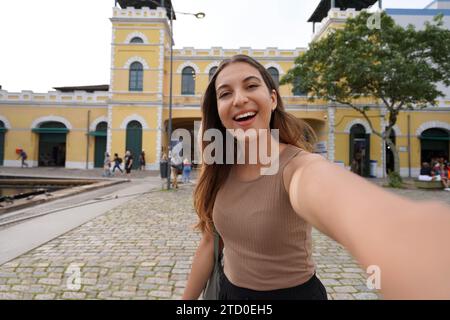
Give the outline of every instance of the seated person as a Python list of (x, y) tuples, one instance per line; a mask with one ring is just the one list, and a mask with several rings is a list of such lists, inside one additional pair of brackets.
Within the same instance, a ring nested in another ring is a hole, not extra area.
[(441, 168), (439, 162), (435, 162), (433, 166), (433, 168), (431, 172), (432, 180), (433, 181), (441, 181)]
[(418, 178), (419, 181), (432, 181), (431, 170), (429, 163), (425, 162), (423, 162), (422, 165), (422, 167), (420, 171), (420, 174)]
[(450, 184), (448, 178), (448, 165), (445, 161), (443, 164), (442, 162), (440, 169), (441, 169), (440, 173), (441, 177), (441, 181), (445, 191), (450, 191), (450, 187), (449, 189)]

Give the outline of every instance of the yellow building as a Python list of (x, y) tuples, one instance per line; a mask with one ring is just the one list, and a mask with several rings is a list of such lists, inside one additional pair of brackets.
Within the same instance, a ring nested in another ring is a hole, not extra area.
[[(111, 76), (109, 85), (99, 86), (62, 88), (46, 93), (34, 93), (30, 91), (15, 93), (0, 90), (0, 164), (7, 166), (21, 166), (15, 148), (22, 148), (28, 153), (28, 163), (32, 166), (63, 166), (67, 168), (87, 168), (102, 167), (105, 149), (111, 154), (118, 153), (122, 158), (125, 150), (131, 150), (135, 156), (145, 149), (148, 169), (158, 170), (162, 152), (166, 152), (168, 143), (167, 135), (169, 114), (170, 42), (170, 27), (166, 12), (172, 2), (166, 1), (166, 8), (156, 6), (150, 1), (121, 0), (121, 7), (113, 7), (112, 26)], [(369, 125), (356, 112), (344, 107), (318, 101), (314, 103), (308, 102), (305, 95), (299, 92), (293, 93), (289, 84), (279, 88), (287, 110), (294, 115), (308, 122), (317, 133), (319, 140), (316, 149), (331, 161), (339, 162), (348, 167), (356, 149), (364, 149), (366, 169), (370, 160), (377, 160), (376, 176), (382, 176), (385, 167), (390, 165), (389, 154), (379, 138), (371, 134)], [(307, 49), (282, 50), (277, 48), (255, 49), (250, 48), (228, 49), (214, 47), (207, 49), (184, 48), (173, 50), (173, 129), (184, 128), (193, 133), (194, 122), (201, 119), (200, 107), (201, 97), (214, 70), (223, 59), (240, 53), (252, 56), (262, 63), (276, 79), (280, 79), (293, 66), (295, 58)], [(400, 151), (401, 175), (408, 175), (410, 168), (413, 175), (417, 175), (422, 160), (430, 155), (429, 151), (440, 152), (448, 158), (448, 133), (450, 129), (450, 100), (446, 99), (437, 110), (404, 112), (395, 128), (396, 144)], [(348, 11), (332, 8), (316, 38), (348, 16)], [(374, 123), (379, 128), (384, 127), (383, 109), (372, 103)], [(427, 135), (443, 139), (426, 140)], [(332, 16), (335, 12), (339, 12), (337, 17)]]

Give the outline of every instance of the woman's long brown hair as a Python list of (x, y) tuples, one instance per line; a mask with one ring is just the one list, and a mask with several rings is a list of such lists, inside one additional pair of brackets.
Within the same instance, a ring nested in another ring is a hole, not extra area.
[[(217, 129), (221, 131), (222, 137), (226, 137), (226, 129), (221, 122), (218, 111), (215, 84), (217, 77), (224, 68), (233, 63), (242, 62), (247, 63), (257, 69), (260, 73), (269, 91), (275, 90), (277, 94), (277, 106), (271, 117), (270, 124), (270, 129), (279, 129), (279, 138), (281, 143), (293, 145), (308, 151), (312, 151), (316, 138), (315, 134), (311, 127), (305, 122), (286, 112), (278, 90), (271, 76), (265, 68), (258, 62), (249, 56), (243, 55), (236, 55), (227, 60), (222, 61), (209, 83), (202, 101), (202, 124), (201, 137), (203, 137), (204, 132), (209, 129)], [(202, 233), (207, 232), (212, 232), (214, 229), (212, 218), (213, 209), (217, 193), (227, 178), (231, 168), (232, 164), (219, 164), (215, 163), (209, 165), (202, 161), (200, 173), (196, 187), (194, 191), (194, 206), (198, 215), (200, 220), (196, 226)], [(201, 155), (210, 142), (209, 142), (201, 140)], [(223, 157), (226, 158), (226, 154), (225, 139), (223, 139)]]

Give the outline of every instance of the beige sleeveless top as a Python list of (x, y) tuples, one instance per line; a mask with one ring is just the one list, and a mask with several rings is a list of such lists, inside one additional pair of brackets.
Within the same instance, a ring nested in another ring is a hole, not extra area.
[(224, 241), (224, 272), (230, 282), (237, 286), (254, 290), (263, 291), (294, 287), (304, 283), (312, 277), (315, 271), (315, 267), (312, 256), (311, 226), (296, 213), (291, 205), (283, 183), (283, 170), (287, 163), (303, 149), (288, 144), (280, 153), (278, 173), (274, 175), (263, 175), (252, 181), (247, 182), (239, 181), (231, 169), (227, 180), (217, 194), (213, 210), (213, 217), (214, 225)]

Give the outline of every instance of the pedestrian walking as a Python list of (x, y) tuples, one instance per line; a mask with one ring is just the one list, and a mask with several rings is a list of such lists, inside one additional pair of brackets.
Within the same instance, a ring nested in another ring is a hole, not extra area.
[(192, 165), (188, 159), (186, 157), (183, 162), (183, 174), (182, 179), (183, 183), (190, 183), (190, 174), (192, 169)]
[(183, 160), (181, 156), (182, 148), (183, 148), (182, 141), (182, 137), (180, 137), (180, 139), (178, 143), (173, 147), (169, 154), (170, 154), (171, 164), (170, 162), (171, 167), (172, 181), (172, 185), (174, 188), (178, 188), (178, 175), (182, 174), (183, 166)]
[(27, 154), (23, 149), (19, 149), (19, 159), (21, 159), (21, 168), (28, 167), (29, 167), (27, 161), (26, 163), (27, 158)]
[(114, 166), (112, 170), (113, 173), (115, 173), (115, 169), (117, 168), (122, 174), (123, 172), (123, 170), (121, 168), (121, 163), (123, 162), (122, 158), (119, 157), (117, 153), (115, 153), (114, 156), (114, 161), (113, 159), (114, 165)]
[(110, 156), (108, 152), (105, 152), (104, 161), (104, 171), (102, 176), (106, 177), (110, 177), (112, 175), (111, 170), (111, 161)]
[(142, 150), (142, 151), (139, 158), (140, 170), (145, 171), (145, 167), (146, 163), (145, 158), (145, 150)]
[(132, 153), (128, 150), (127, 149), (125, 156), (125, 170), (127, 177), (131, 172), (131, 171), (133, 163), (133, 157)]

